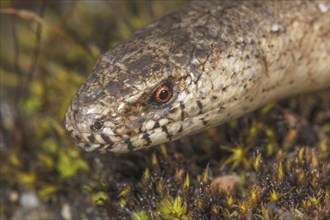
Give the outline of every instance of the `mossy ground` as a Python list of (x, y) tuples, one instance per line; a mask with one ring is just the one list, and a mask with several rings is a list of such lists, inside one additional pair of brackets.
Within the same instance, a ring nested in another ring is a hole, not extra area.
[[(182, 3), (174, 1), (144, 2), (90, 2), (20, 1), (1, 1), (1, 116), (0, 129), (1, 183), (0, 216), (9, 219), (20, 209), (19, 197), (23, 191), (35, 191), (43, 205), (53, 212), (60, 213), (64, 206), (69, 204), (73, 219), (271, 219), (327, 219), (330, 215), (330, 142), (330, 115), (329, 90), (295, 97), (268, 105), (250, 115), (197, 135), (157, 147), (124, 155), (88, 153), (79, 150), (65, 133), (63, 126), (63, 117), (71, 98), (90, 71), (99, 55), (129, 36), (132, 32)], [(240, 180), (232, 190), (219, 192), (210, 186), (215, 179), (224, 175), (239, 176)]]

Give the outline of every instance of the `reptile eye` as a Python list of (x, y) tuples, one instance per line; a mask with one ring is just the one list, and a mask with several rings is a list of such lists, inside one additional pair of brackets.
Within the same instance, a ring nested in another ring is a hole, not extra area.
[(173, 92), (172, 85), (170, 83), (166, 82), (166, 83), (160, 85), (154, 92), (151, 98), (152, 98), (152, 101), (157, 104), (164, 104), (168, 102), (171, 98), (173, 94)]
[(96, 131), (100, 130), (103, 126), (103, 122), (99, 120), (96, 120), (90, 127), (90, 128), (92, 131)]

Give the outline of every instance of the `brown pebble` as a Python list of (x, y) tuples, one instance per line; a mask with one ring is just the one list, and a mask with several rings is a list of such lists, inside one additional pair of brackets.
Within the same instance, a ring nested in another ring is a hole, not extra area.
[(241, 177), (233, 175), (224, 175), (226, 176), (221, 176), (214, 179), (212, 182), (210, 187), (212, 192), (216, 193), (217, 192), (224, 191), (228, 191), (226, 192), (232, 191), (236, 183), (240, 182), (241, 181)]

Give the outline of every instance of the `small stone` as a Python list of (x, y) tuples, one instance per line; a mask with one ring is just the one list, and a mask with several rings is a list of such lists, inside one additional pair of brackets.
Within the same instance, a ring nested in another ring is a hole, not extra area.
[(39, 206), (40, 204), (40, 202), (37, 196), (34, 192), (28, 191), (30, 192), (23, 192), (20, 198), (19, 202), (22, 207), (30, 208), (34, 208)]
[(72, 214), (71, 207), (68, 203), (64, 203), (61, 210), (61, 216), (65, 219), (72, 219)]
[(237, 183), (242, 180), (241, 179), (239, 176), (231, 175), (224, 175), (226, 176), (221, 176), (214, 179), (211, 183), (211, 191), (215, 193), (217, 192), (224, 191), (232, 191), (236, 183)]
[(9, 198), (11, 202), (17, 202), (19, 198), (19, 193), (16, 191), (14, 191), (9, 194)]
[(282, 28), (282, 26), (278, 23), (276, 22), (272, 25), (271, 30), (273, 32), (279, 32)]
[(319, 2), (318, 7), (321, 12), (322, 13), (326, 13), (328, 10), (328, 6), (324, 3), (320, 3)]

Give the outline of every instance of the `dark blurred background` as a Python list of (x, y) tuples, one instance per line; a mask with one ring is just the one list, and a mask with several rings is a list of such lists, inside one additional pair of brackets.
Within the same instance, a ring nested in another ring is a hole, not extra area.
[[(183, 1), (87, 1), (24, 0), (20, 1), (1, 0), (0, 39), (1, 48), (0, 69), (1, 88), (0, 127), (1, 181), (1, 190), (0, 213), (1, 219), (12, 217), (19, 219), (24, 216), (28, 218), (30, 214), (24, 214), (22, 197), (26, 194), (29, 202), (33, 203), (33, 198), (38, 197), (38, 204), (44, 203), (59, 204), (57, 193), (67, 194), (74, 186), (63, 186), (64, 182), (81, 173), (90, 171), (89, 163), (82, 157), (79, 149), (75, 147), (70, 137), (66, 135), (63, 125), (63, 120), (66, 109), (72, 97), (89, 74), (98, 57), (104, 52), (128, 37), (131, 33), (155, 19), (181, 5)], [(86, 210), (86, 206), (82, 205), (82, 210)], [(37, 213), (35, 217), (44, 214)]]

